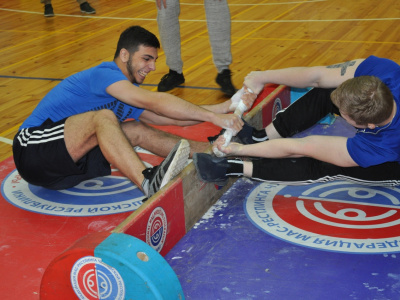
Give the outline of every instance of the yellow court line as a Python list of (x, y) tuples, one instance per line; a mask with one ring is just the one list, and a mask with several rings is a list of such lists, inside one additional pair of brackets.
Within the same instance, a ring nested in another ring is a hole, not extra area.
[[(52, 31), (46, 34), (44, 34), (38, 37), (22, 42), (17, 43), (12, 45), (12, 46), (0, 49), (0, 52), (3, 52), (7, 50), (21, 46), (32, 42), (36, 40), (42, 39), (47, 36), (50, 36), (57, 33), (64, 32), (66, 29), (71, 28), (77, 26), (81, 26), (86, 22), (83, 22), (79, 24), (75, 24), (65, 28), (65, 29), (54, 31)], [(14, 32), (14, 30), (10, 30), (13, 32)], [(85, 36), (89, 34), (90, 33), (86, 34), (85, 35)], [(29, 31), (24, 31), (27, 32), (31, 32)], [(4, 31), (6, 30), (1, 30)], [(20, 32), (22, 31), (17, 31)], [(43, 53), (39, 54), (40, 55)], [(36, 57), (38, 56), (33, 56)], [(8, 30), (7, 32), (9, 32)], [(80, 34), (82, 34), (81, 32)]]
[(260, 38), (256, 37), (254, 38), (247, 38), (250, 40), (254, 40), (283, 41), (293, 41), (314, 42), (327, 42), (344, 43), (348, 43), (369, 44), (400, 44), (400, 42), (390, 41), (385, 41), (365, 40), (354, 41), (350, 40), (339, 40), (319, 39), (300, 39), (280, 38)]
[[(262, 6), (281, 5), (289, 5), (298, 3), (302, 3), (302, 1), (286, 1), (288, 2), (261, 3), (229, 3), (229, 6)], [(180, 5), (197, 6), (204, 6), (204, 4), (200, 3), (193, 3), (181, 2), (180, 0)], [(307, 2), (324, 2), (328, 0), (326, 0), (310, 0)], [(147, 2), (154, 2), (154, 0), (144, 0)]]
[[(74, 43), (79, 40), (84, 39), (82, 38), (66, 44), (64, 44), (62, 46), (54, 48), (46, 52), (43, 52), (39, 54), (24, 60), (20, 61), (19, 62), (12, 65), (7, 66), (7, 68), (11, 66), (16, 65), (23, 62), (31, 60), (34, 57), (38, 57), (47, 53), (49, 53), (55, 50), (63, 47), (70, 44)], [(22, 123), (15, 125), (7, 130), (0, 134), (0, 138), (3, 139), (7, 139), (3, 137), (13, 131), (17, 132)], [(109, 29), (127, 22), (128, 21), (124, 21), (122, 22), (117, 24), (106, 28), (102, 30), (96, 31), (96, 33), (90, 34), (85, 36), (84, 38), (88, 37), (89, 37)], [(76, 24), (75, 24), (68, 27), (58, 31), (52, 32), (52, 34), (59, 32), (66, 31), (64, 30), (78, 25)], [(5, 68), (0, 69), (1, 70), (7, 69)], [(34, 40), (38, 39), (36, 38), (37, 39), (32, 39)], [(21, 45), (21, 44), (22, 43), (18, 44)], [(17, 46), (19, 45), (14, 45)]]
[[(46, 34), (44, 34), (39, 37), (34, 38), (23, 42), (17, 43), (19, 44), (14, 44), (10, 46), (0, 49), (0, 53), (3, 52), (4, 52), (17, 47), (30, 43), (36, 40), (42, 39), (45, 37), (50, 36), (56, 33), (61, 32), (59, 31), (53, 31), (53, 32)], [(0, 32), (20, 32), (29, 33), (33, 32), (37, 33), (39, 31), (25, 31), (7, 30), (0, 30)], [(90, 33), (78, 33), (85, 36), (86, 36)], [(70, 33), (73, 34), (77, 34), (75, 33)], [(63, 30), (62, 30), (63, 32), (65, 31)]]
[[(193, 69), (207, 61), (209, 61), (212, 57), (212, 55), (208, 55), (208, 56), (198, 62), (190, 67), (186, 68), (185, 67), (185, 72), (191, 71)], [(246, 8), (248, 9), (243, 10), (234, 16), (235, 17), (236, 17), (242, 14), (251, 9), (252, 9), (252, 7)], [(181, 40), (181, 45), (185, 44), (189, 41), (193, 39), (191, 38), (188, 39), (182, 42)], [(197, 35), (197, 37), (203, 34), (209, 30), (205, 30), (203, 31)], [(237, 43), (231, 43), (231, 47), (232, 46)], [(153, 88), (152, 91), (155, 91), (156, 89), (157, 88)], [(232, 17), (231, 18), (232, 20)]]
[[(39, 54), (24, 60), (18, 62), (8, 66), (4, 68), (0, 68), (0, 72), (1, 71), (10, 67), (26, 61), (32, 60), (32, 59), (59, 49), (63, 47), (71, 44), (81, 40), (87, 38), (124, 23), (132, 20), (126, 19), (122, 22), (117, 24), (95, 32), (96, 33), (88, 33), (83, 37), (79, 39), (75, 39), (73, 42), (67, 43), (55, 48), (53, 48), (46, 52), (42, 52)], [(95, 18), (86, 18), (87, 20), (78, 24), (74, 24), (60, 30), (53, 31), (49, 33), (33, 39), (19, 43), (7, 48), (1, 49), (0, 48), (0, 52), (14, 48), (34, 41), (55, 34), (67, 31), (69, 29), (79, 26), (93, 20)], [(113, 14), (121, 10), (125, 10), (127, 6), (125, 6), (125, 7), (106, 13), (105, 15)], [(0, 8), (0, 10), (7, 10), (9, 9), (4, 9)], [(25, 13), (30, 13), (25, 11), (21, 11)], [(66, 16), (74, 16), (72, 15), (63, 15)], [(85, 16), (77, 16), (78, 17), (87, 17)], [(135, 4), (132, 4), (128, 6), (132, 6)], [(148, 13), (142, 14), (144, 15), (149, 14)], [(57, 16), (61, 16), (58, 13)]]
[(64, 43), (63, 45), (53, 48), (50, 49), (50, 50), (42, 52), (38, 54), (25, 59), (19, 61), (13, 64), (5, 66), (6, 67), (0, 68), (0, 71), (2, 71), (14, 66), (25, 62), (30, 61), (35, 58), (39, 57), (52, 52), (56, 50), (60, 49), (66, 46), (76, 43), (76, 42), (87, 38), (95, 35), (106, 30), (108, 30), (113, 27), (118, 26), (121, 24), (116, 24), (118, 25), (111, 26), (106, 28), (102, 30), (100, 30), (94, 33), (91, 33), (84, 37), (78, 39), (74, 39), (74, 40), (68, 43)]
[(251, 31), (242, 37), (235, 41), (234, 45), (235, 44), (241, 41), (249, 36), (254, 33), (260, 30), (264, 27), (268, 25), (274, 21), (282, 17), (286, 14), (287, 14), (301, 5), (308, 2), (308, 0), (304, 0), (304, 1), (295, 5), (284, 12), (275, 17), (271, 22), (267, 22), (252, 31)]
[(14, 131), (15, 131), (15, 133), (17, 132), (19, 128), (22, 124), (23, 123), (18, 123), (20, 124), (17, 124), (10, 128), (0, 134), (0, 138), (1, 137), (5, 136)]
[[(348, 22), (377, 21), (395, 21), (400, 20), (400, 17), (390, 17), (386, 18), (362, 18), (340, 19), (307, 19), (285, 20), (277, 20), (273, 19), (267, 20), (231, 20), (232, 23), (263, 23), (267, 22), (284, 23), (295, 23), (318, 22)], [(82, 18), (87, 19), (97, 19), (118, 20), (141, 21), (157, 21), (156, 18), (126, 17), (116, 17), (106, 16), (107, 14), (101, 16), (87, 15), (79, 15), (57, 14), (57, 16), (62, 17)], [(17, 10), (12, 9), (0, 8), (0, 11), (8, 11), (31, 14), (38, 14), (42, 15), (42, 13), (29, 11)], [(206, 22), (206, 19), (181, 19), (180, 17), (179, 22)], [(256, 4), (251, 4), (252, 9), (254, 6), (271, 5), (277, 5), (278, 3), (260, 3)], [(306, 2), (296, 1), (294, 2), (288, 2), (284, 4), (302, 4)], [(311, 3), (324, 1), (326, 0), (310, 0), (306, 3)], [(246, 4), (229, 4), (229, 6), (241, 5), (246, 6), (250, 6), (251, 5)], [(186, 4), (189, 5), (204, 5), (202, 4)], [(14, 31), (12, 30), (0, 30), (1, 31)], [(117, 12), (115, 11), (111, 12), (113, 13), (107, 13), (110, 14)]]
[[(266, 26), (271, 23), (282, 22), (317, 22), (332, 21), (330, 22), (339, 21), (354, 21), (387, 20), (396, 20), (400, 19), (399, 18), (362, 19), (330, 20), (276, 20), (279, 18), (288, 13), (299, 6), (306, 3), (317, 2), (312, 0), (305, 0), (300, 2), (292, 2), (297, 4), (291, 8), (277, 16), (271, 20), (262, 20), (263, 24), (252, 31), (241, 37), (232, 42), (232, 46), (236, 44), (249, 37), (250, 35)], [(309, 41), (327, 41), (331, 42), (354, 43), (367, 43), (364, 41), (346, 41), (324, 40), (289, 39), (269, 38), (263, 40), (286, 40)], [(186, 71), (190, 71), (211, 58), (213, 57), (210, 55), (205, 58), (192, 66), (184, 69)], [(17, 131), (21, 124), (18, 124), (13, 127), (0, 134), (0, 137), (5, 135), (13, 131)], [(35, 57), (45, 54), (63, 47), (76, 42), (78, 40), (74, 40), (73, 42), (54, 48), (53, 49), (34, 56)], [(188, 39), (182, 42), (181, 44), (187, 43), (193, 39), (200, 36), (208, 31), (206, 29), (195, 36)], [(119, 26), (120, 24), (118, 24), (96, 32), (96, 33), (89, 34), (79, 40), (90, 37), (98, 33), (111, 28), (115, 26)], [(118, 18), (108, 17), (115, 19), (123, 19), (127, 21), (136, 20), (144, 20), (141, 18)], [(399, 44), (399, 42), (389, 42), (367, 41), (369, 43), (384, 43)], [(254, 7), (249, 7), (233, 17), (236, 17)], [(18, 62), (20, 63), (33, 59), (31, 58)], [(181, 20), (179, 21), (196, 21), (194, 20)], [(253, 20), (254, 21), (242, 21), (245, 22), (258, 22)], [(77, 26), (77, 24), (69, 26), (71, 27), (69, 28)], [(67, 29), (64, 29), (57, 32), (63, 32)], [(107, 13), (109, 14), (115, 13), (115, 11)], [(156, 19), (145, 19), (150, 20), (156, 21)], [(0, 8), (0, 10), (7, 10), (9, 9), (4, 9)], [(264, 3), (259, 3), (256, 5), (260, 5)], [(88, 16), (80, 16), (85, 18)], [(200, 21), (204, 22), (207, 20), (202, 20)], [(156, 87), (151, 90), (156, 90)], [(58, 31), (50, 33), (53, 34)], [(164, 53), (161, 51), (160, 55)], [(64, 15), (67, 16), (73, 16), (71, 15)], [(104, 18), (102, 17), (95, 17), (98, 18)], [(256, 38), (249, 38), (252, 39), (258, 39)], [(94, 19), (91, 16), (90, 19)], [(237, 20), (235, 21), (242, 22)], [(14, 65), (19, 64), (15, 63)]]
[(15, 134), (18, 130), (18, 129), (22, 123), (20, 124), (18, 124), (8, 129), (2, 133), (0, 135), (0, 142), (5, 143), (11, 145), (12, 145), (13, 141), (10, 139), (3, 137), (5, 136), (14, 131), (15, 131)]

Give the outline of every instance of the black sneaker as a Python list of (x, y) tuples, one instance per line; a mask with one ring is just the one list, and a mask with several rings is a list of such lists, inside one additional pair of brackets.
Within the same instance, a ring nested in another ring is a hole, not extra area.
[(229, 165), (226, 157), (214, 157), (208, 154), (204, 153), (194, 153), (193, 157), (193, 161), (197, 171), (197, 175), (201, 181), (207, 182), (211, 182), (216, 184), (222, 186), (226, 184), (228, 180), (228, 176), (226, 175)]
[(220, 85), (221, 89), (222, 92), (231, 97), (232, 96), (236, 93), (236, 90), (232, 83), (231, 78), (231, 71), (228, 69), (226, 69), (217, 75), (216, 80), (217, 84)]
[(54, 13), (53, 8), (51, 4), (46, 4), (44, 7), (44, 16), (47, 17), (53, 17), (54, 15)]
[(82, 13), (89, 14), (95, 14), (96, 12), (96, 11), (93, 7), (92, 8), (88, 2), (83, 2), (85, 3), (80, 4), (80, 8)]
[(224, 129), (222, 129), (217, 135), (213, 136), (207, 137), (208, 140), (211, 145), (218, 139), (218, 137), (224, 134), (226, 130)]
[(159, 190), (171, 180), (179, 173), (181, 172), (186, 165), (189, 157), (190, 150), (190, 146), (187, 140), (182, 139), (175, 146), (169, 154), (162, 163), (158, 166), (152, 168), (148, 168), (143, 171), (143, 175), (148, 181), (148, 185), (146, 194), (147, 194), (148, 199)]
[[(244, 144), (251, 144), (260, 142), (265, 140), (258, 139), (252, 136), (254, 128), (245, 121), (242, 119), (244, 122), (244, 124), (241, 131), (239, 131), (237, 135), (232, 138), (233, 143), (234, 142), (238, 142)], [(224, 134), (225, 130), (226, 129), (222, 129), (219, 134), (215, 135), (216, 136), (211, 136), (207, 138), (210, 144), (212, 144), (217, 140), (219, 136)]]
[(238, 132), (237, 137), (243, 145), (244, 144), (252, 144), (257, 143), (260, 141), (254, 140), (253, 133), (254, 128), (251, 126), (246, 122), (245, 121), (241, 131)]
[(179, 74), (179, 73), (170, 69), (169, 72), (162, 77), (159, 84), (158, 85), (158, 91), (161, 92), (165, 92), (171, 90), (176, 87), (185, 82), (185, 78), (184, 78), (183, 74)]

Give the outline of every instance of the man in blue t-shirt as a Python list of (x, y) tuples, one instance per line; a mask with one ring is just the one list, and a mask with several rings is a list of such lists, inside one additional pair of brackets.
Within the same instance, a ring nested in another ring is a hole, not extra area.
[[(132, 26), (121, 33), (113, 62), (104, 63), (66, 78), (47, 94), (21, 126), (19, 131), (15, 137), (13, 145), (14, 161), (21, 176), (30, 183), (52, 189), (65, 189), (91, 178), (111, 174), (110, 164), (117, 168), (149, 196), (155, 193), (181, 170), (186, 164), (190, 151), (201, 151), (208, 147), (206, 143), (182, 140), (178, 137), (150, 127), (146, 123), (161, 125), (190, 125), (205, 121), (211, 122), (218, 126), (238, 131), (243, 127), (243, 121), (235, 114), (225, 114), (236, 109), (231, 100), (215, 105), (200, 107), (192, 104), (170, 94), (152, 92), (139, 87), (149, 72), (154, 71), (160, 45), (156, 36), (140, 26)], [(159, 167), (146, 168), (133, 149), (134, 146), (139, 146), (166, 158)], [(253, 103), (247, 103), (249, 108)]]
[[(262, 159), (250, 161), (244, 161), (236, 159), (216, 158), (206, 154), (196, 153), (193, 158), (200, 178), (204, 181), (224, 184), (228, 176), (245, 176), (259, 180), (297, 184), (319, 182), (340, 179), (350, 180), (364, 184), (394, 186), (400, 184), (400, 116), (398, 109), (400, 102), (400, 66), (392, 60), (371, 56), (365, 59), (359, 59), (328, 66), (302, 67), (252, 72), (245, 78), (244, 84), (258, 94), (266, 83), (282, 84), (297, 88), (313, 87), (313, 89), (276, 116), (273, 122), (265, 128), (258, 130), (247, 125), (237, 135), (242, 144), (234, 143), (224, 146), (224, 136), (219, 136), (212, 146), (229, 156), (238, 156), (261, 157)], [(312, 126), (329, 113), (340, 115), (357, 130), (353, 137), (312, 135), (301, 138), (290, 138), (294, 135)]]

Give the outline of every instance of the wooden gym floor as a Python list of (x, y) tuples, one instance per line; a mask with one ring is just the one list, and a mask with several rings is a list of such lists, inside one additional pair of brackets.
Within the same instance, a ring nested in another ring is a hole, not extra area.
[[(54, 0), (53, 5), (56, 16), (48, 19), (43, 16), (43, 6), (39, 0), (17, 0), (0, 3), (0, 120), (0, 162), (12, 155), (11, 146), (12, 140), (19, 126), (45, 94), (61, 80), (74, 73), (112, 59), (119, 35), (127, 26), (140, 25), (158, 35), (155, 0), (132, 1), (90, 0), (90, 4), (98, 11), (95, 15), (81, 15), (77, 2), (70, 0)], [(351, 1), (345, 0), (265, 0), (261, 1), (229, 0), (232, 24), (232, 46), (233, 62), (230, 67), (233, 73), (233, 81), (237, 88), (241, 86), (244, 77), (252, 70), (257, 70), (298, 66), (325, 65), (375, 55), (390, 58), (400, 62), (400, 3), (395, 0), (374, 1), (370, 0)], [(171, 93), (197, 104), (216, 103), (225, 99), (215, 83), (216, 70), (213, 64), (207, 33), (203, 0), (181, 1), (181, 13), (180, 18), (185, 82), (185, 88), (177, 88)], [(154, 90), (162, 75), (169, 71), (161, 48), (156, 70), (147, 77), (144, 88)]]

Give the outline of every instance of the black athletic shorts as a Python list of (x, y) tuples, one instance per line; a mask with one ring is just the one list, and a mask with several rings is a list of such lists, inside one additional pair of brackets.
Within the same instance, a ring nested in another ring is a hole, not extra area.
[(105, 158), (98, 146), (94, 148), (90, 151), (76, 163), (72, 159), (67, 151), (64, 139), (64, 124), (66, 119), (54, 123), (49, 118), (41, 126), (37, 127), (23, 129), (18, 132), (14, 138), (13, 147), (14, 162), (19, 173), (23, 179), (32, 184), (55, 190), (70, 188), (85, 180), (101, 176), (111, 175), (111, 168), (109, 163)]
[(290, 137), (309, 128), (314, 125), (329, 113), (340, 115), (339, 109), (332, 103), (330, 96), (334, 89), (313, 88), (313, 89), (291, 104), (285, 109), (277, 113), (273, 122), (275, 128), (282, 137)]

